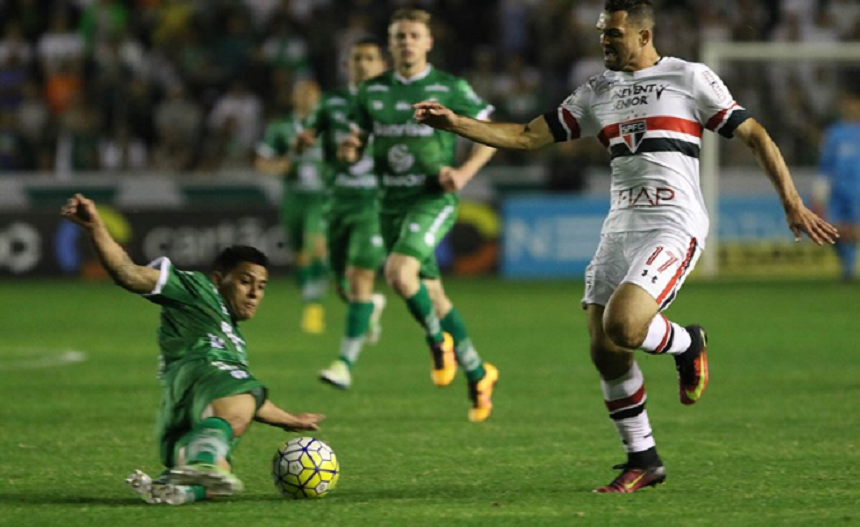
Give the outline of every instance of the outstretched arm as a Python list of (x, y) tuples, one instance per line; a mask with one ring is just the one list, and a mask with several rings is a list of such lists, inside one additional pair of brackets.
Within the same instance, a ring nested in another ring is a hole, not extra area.
[(796, 241), (800, 241), (804, 232), (811, 240), (820, 245), (827, 243), (833, 244), (839, 235), (837, 229), (809, 210), (804, 204), (796, 188), (780, 151), (767, 132), (758, 122), (750, 118), (740, 125), (734, 132), (752, 151), (759, 164), (776, 189), (784, 208), (788, 224), (795, 236)]
[(151, 293), (155, 288), (160, 275), (159, 270), (149, 267), (136, 265), (130, 258), (124, 249), (112, 238), (100, 216), (94, 202), (81, 194), (75, 194), (61, 210), (62, 215), (85, 229), (88, 233), (92, 244), (96, 251), (102, 265), (117, 284), (130, 291), (141, 294)]
[(416, 121), (441, 130), (449, 131), (476, 142), (495, 148), (518, 150), (534, 150), (548, 145), (554, 142), (554, 138), (544, 116), (539, 116), (526, 125), (520, 124), (490, 122), (473, 119), (457, 114), (437, 102), (426, 101), (414, 105)]
[(292, 414), (288, 413), (277, 406), (268, 399), (263, 404), (257, 411), (254, 420), (259, 422), (289, 431), (318, 430), (318, 423), (326, 417), (322, 414), (310, 413), (304, 413)]

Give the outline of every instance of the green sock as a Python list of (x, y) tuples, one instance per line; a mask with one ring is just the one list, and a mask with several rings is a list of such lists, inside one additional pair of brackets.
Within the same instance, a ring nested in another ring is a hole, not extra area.
[(300, 289), (302, 295), (303, 301), (307, 302), (305, 293), (308, 288), (308, 284), (312, 281), (312, 268), (308, 265), (298, 266), (297, 273), (298, 285)]
[(328, 268), (324, 261), (320, 260), (313, 260), (307, 267), (307, 277), (302, 286), (302, 295), (304, 303), (320, 303), (327, 290), (328, 280)]
[(424, 329), (429, 343), (441, 343), (444, 339), (439, 319), (436, 314), (426, 286), (422, 283), (417, 293), (406, 300), (407, 307), (412, 315)]
[(316, 278), (327, 279), (329, 272), (329, 267), (325, 259), (315, 259), (311, 264), (313, 271), (313, 276)]
[(207, 495), (206, 488), (199, 485), (189, 486), (191, 492), (193, 496), (193, 501), (201, 501), (206, 499)]
[(223, 418), (211, 417), (200, 422), (193, 428), (190, 439), (186, 448), (186, 459), (188, 464), (215, 464), (219, 458), (226, 458), (230, 451), (230, 445), (233, 434), (232, 427)]
[(325, 292), (327, 284), (327, 279), (324, 272), (324, 268), (314, 262), (307, 266), (300, 268), (299, 276), (301, 292), (303, 303), (320, 303)]
[(455, 344), (455, 351), (458, 363), (464, 368), (468, 382), (476, 382), (485, 376), (485, 372), (482, 360), (475, 349), (468, 335), (465, 324), (456, 307), (452, 307), (448, 314), (441, 321), (441, 327), (452, 336)]
[(346, 328), (345, 335), (342, 340), (340, 355), (340, 359), (351, 369), (357, 359), (363, 345), (365, 335), (368, 329), (370, 320), (374, 307), (372, 302), (350, 302), (348, 306), (346, 321)]

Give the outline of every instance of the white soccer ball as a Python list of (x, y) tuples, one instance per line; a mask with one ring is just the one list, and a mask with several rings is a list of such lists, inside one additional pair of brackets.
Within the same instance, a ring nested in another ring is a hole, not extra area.
[(274, 456), (272, 466), (272, 475), (275, 486), (283, 496), (298, 499), (311, 499), (324, 497), (335, 487), (339, 479), (340, 471), (337, 456), (327, 444), (315, 438), (309, 437), (300, 437), (287, 442), (281, 446)]

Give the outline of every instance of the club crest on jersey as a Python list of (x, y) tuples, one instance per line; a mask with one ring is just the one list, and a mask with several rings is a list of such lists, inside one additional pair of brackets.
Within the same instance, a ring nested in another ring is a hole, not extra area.
[(397, 173), (403, 173), (410, 169), (413, 165), (415, 160), (414, 155), (411, 154), (408, 147), (404, 144), (395, 144), (389, 149), (388, 156), (388, 163), (392, 170)]
[(647, 131), (647, 124), (645, 120), (639, 120), (620, 124), (620, 135), (631, 153), (635, 153), (638, 149)]

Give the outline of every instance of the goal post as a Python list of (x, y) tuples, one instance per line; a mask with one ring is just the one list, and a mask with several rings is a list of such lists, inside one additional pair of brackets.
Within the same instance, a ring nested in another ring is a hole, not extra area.
[[(701, 49), (701, 61), (719, 74), (721, 68), (726, 61), (779, 62), (854, 62), (860, 66), (860, 43), (798, 43), (758, 42), (741, 43), (723, 42), (705, 42)], [(701, 158), (701, 182), (703, 194), (711, 222), (707, 244), (708, 248), (702, 256), (701, 267), (701, 276), (713, 278), (719, 275), (719, 198), (720, 150), (716, 134), (704, 134)]]

